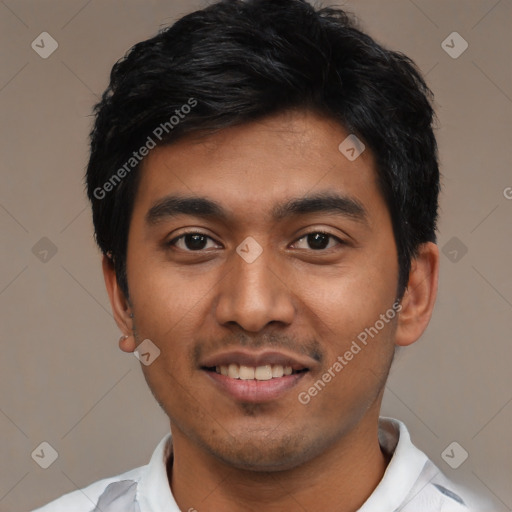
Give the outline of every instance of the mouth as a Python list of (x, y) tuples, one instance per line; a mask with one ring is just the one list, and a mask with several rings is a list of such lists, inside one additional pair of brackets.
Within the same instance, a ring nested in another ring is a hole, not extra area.
[(254, 354), (239, 352), (235, 353), (231, 352), (207, 360), (200, 368), (221, 391), (237, 401), (256, 403), (272, 401), (281, 397), (298, 383), (311, 369), (307, 361), (301, 361), (294, 357), (279, 353), (270, 353)]

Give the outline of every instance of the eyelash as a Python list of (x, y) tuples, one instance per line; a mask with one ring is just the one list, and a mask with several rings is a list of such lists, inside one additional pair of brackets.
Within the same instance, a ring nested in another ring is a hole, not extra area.
[[(306, 238), (310, 235), (315, 234), (320, 234), (328, 236), (329, 238), (337, 241), (339, 245), (344, 245), (346, 244), (343, 240), (336, 236), (328, 232), (319, 230), (315, 230), (304, 234), (293, 243), (296, 243)], [(195, 231), (189, 231), (191, 232), (186, 232), (164, 244), (169, 247), (175, 247), (175, 243), (179, 240), (182, 239), (188, 235), (199, 235), (207, 238), (211, 240), (215, 240), (211, 237), (203, 233)], [(321, 249), (309, 249), (316, 253), (325, 252), (333, 249), (332, 246), (331, 248)], [(195, 251), (187, 249), (180, 249), (185, 252), (194, 253), (200, 253), (204, 251), (204, 249)]]

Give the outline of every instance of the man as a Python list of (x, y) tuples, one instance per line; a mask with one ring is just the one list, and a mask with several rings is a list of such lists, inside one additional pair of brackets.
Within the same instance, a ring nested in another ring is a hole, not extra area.
[(87, 179), (97, 241), (103, 253), (103, 271), (116, 322), (123, 333), (119, 343), (123, 352), (136, 352), (149, 387), (170, 420), (171, 433), (158, 444), (149, 465), (95, 483), (39, 509), (43, 512), (72, 511), (132, 512), (217, 511), (455, 512), (476, 510), (466, 492), (457, 488), (412, 444), (404, 423), (379, 416), (384, 388), (396, 348), (410, 345), (422, 335), (430, 319), (437, 291), (439, 256), (435, 242), (439, 177), (430, 90), (409, 58), (379, 46), (340, 9), (315, 9), (303, 0), (222, 1), (185, 17), (150, 40), (139, 43), (112, 70), (110, 85), (96, 109)]

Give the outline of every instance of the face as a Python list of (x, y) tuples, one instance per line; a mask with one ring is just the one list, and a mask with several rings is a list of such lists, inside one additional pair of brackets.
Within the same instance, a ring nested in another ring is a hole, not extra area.
[(160, 351), (159, 357), (142, 369), (152, 392), (170, 418), (173, 434), (188, 440), (209, 455), (234, 467), (256, 470), (276, 470), (295, 467), (329, 450), (369, 418), (376, 423), (382, 392), (393, 354), (396, 323), (394, 305), (398, 276), (398, 261), (389, 212), (378, 188), (374, 160), (368, 148), (352, 162), (337, 149), (349, 134), (334, 122), (310, 113), (284, 113), (247, 125), (226, 129), (201, 141), (189, 139), (153, 150), (145, 161), (131, 219), (127, 256), (127, 276), (137, 344), (148, 338)]

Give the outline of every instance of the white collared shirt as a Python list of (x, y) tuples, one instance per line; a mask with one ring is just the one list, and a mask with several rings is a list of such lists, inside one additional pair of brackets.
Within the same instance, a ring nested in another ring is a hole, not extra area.
[[(477, 504), (474, 496), (450, 482), (438, 468), (429, 460), (427, 456), (412, 444), (407, 428), (402, 422), (394, 419), (381, 417), (379, 423), (379, 441), (383, 451), (392, 456), (382, 479), (374, 491), (358, 512), (490, 512), (489, 505)], [(166, 464), (172, 450), (171, 434), (167, 434), (158, 444), (148, 464), (113, 477), (100, 480), (83, 489), (72, 492), (32, 512), (180, 512), (170, 489), (167, 475)]]

